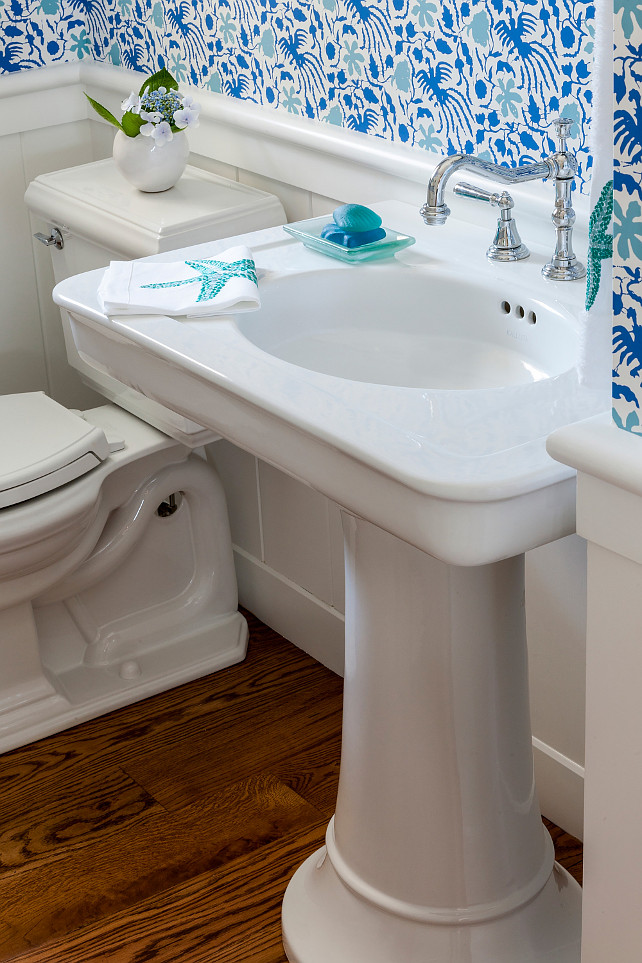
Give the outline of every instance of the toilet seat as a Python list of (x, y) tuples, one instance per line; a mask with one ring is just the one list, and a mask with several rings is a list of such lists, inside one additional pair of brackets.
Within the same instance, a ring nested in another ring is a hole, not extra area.
[(41, 392), (0, 395), (0, 510), (54, 490), (82, 476), (101, 463), (110, 454), (110, 446), (103, 430), (62, 406)]

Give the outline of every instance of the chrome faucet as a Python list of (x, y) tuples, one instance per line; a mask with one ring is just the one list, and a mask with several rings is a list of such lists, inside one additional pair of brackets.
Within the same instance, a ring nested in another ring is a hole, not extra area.
[(438, 164), (429, 182), (426, 203), (419, 211), (427, 225), (444, 224), (450, 212), (444, 200), (445, 187), (450, 177), (456, 172), (465, 169), (503, 183), (518, 184), (533, 180), (554, 178), (555, 186), (555, 207), (551, 218), (556, 230), (556, 246), (552, 258), (542, 269), (542, 274), (547, 278), (557, 280), (574, 280), (584, 277), (586, 273), (584, 266), (578, 261), (572, 247), (572, 235), (575, 213), (571, 205), (571, 188), (578, 164), (574, 154), (568, 150), (566, 141), (573, 122), (567, 118), (559, 118), (553, 122), (558, 142), (558, 150), (543, 161), (514, 168), (507, 168), (473, 155), (455, 154), (446, 158)]

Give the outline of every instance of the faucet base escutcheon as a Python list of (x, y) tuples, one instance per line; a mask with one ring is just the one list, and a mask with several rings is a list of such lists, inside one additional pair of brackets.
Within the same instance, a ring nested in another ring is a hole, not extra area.
[(542, 274), (546, 279), (553, 280), (580, 280), (586, 276), (586, 270), (583, 264), (575, 259), (571, 262), (565, 263), (556, 263), (554, 260), (546, 264), (542, 269)]

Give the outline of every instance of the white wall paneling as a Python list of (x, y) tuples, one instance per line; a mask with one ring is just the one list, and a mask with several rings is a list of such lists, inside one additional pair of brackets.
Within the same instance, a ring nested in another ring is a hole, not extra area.
[(257, 480), (258, 467), (257, 458), (223, 439), (207, 446), (207, 458), (216, 467), (226, 492), (232, 540), (235, 546), (249, 555), (263, 561), (264, 556), (259, 495)]
[(41, 332), (35, 270), (30, 233), (30, 219), (21, 199), (26, 188), (21, 138), (19, 134), (14, 133), (0, 137), (0, 169), (2, 173), (0, 184), (0, 208), (2, 212), (2, 229), (0, 233), (0, 276), (2, 295), (0, 307), (0, 390), (4, 393), (13, 393), (22, 390), (46, 390), (47, 384), (44, 348)]

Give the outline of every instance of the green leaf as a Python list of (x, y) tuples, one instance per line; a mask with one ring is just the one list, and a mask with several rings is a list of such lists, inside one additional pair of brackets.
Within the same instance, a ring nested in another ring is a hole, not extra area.
[(177, 90), (179, 85), (170, 72), (164, 68), (149, 77), (143, 84), (139, 93), (141, 97), (145, 92), (159, 89), (160, 87), (164, 87), (168, 90), (172, 89)]
[(141, 128), (145, 122), (139, 115), (131, 111), (127, 111), (123, 115), (121, 128), (126, 135), (130, 137), (136, 137), (139, 133)]
[(85, 95), (96, 112), (104, 119), (122, 131), (123, 128), (121, 124), (111, 112), (90, 97), (85, 92)]

